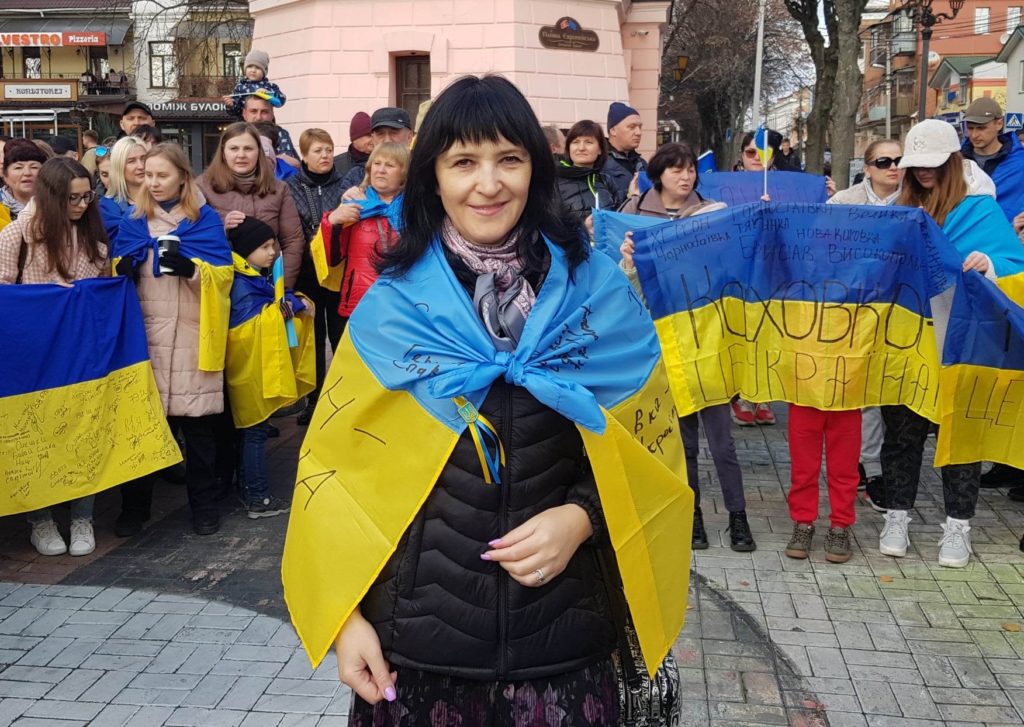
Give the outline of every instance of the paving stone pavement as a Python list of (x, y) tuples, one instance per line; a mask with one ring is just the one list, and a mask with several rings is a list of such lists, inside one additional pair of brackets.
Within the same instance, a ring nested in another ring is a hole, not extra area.
[[(682, 678), (685, 725), (907, 726), (979, 724), (1024, 724), (1024, 560), (1017, 548), (1024, 512), (1001, 491), (984, 490), (972, 531), (977, 556), (966, 570), (941, 569), (935, 561), (942, 514), (941, 485), (934, 471), (926, 467), (911, 532), (913, 546), (905, 559), (890, 559), (876, 552), (881, 516), (858, 505), (855, 556), (845, 565), (826, 563), (820, 533), (810, 561), (792, 561), (781, 554), (791, 530), (785, 499), (788, 465), (784, 422), (774, 427), (735, 430), (746, 481), (749, 520), (759, 548), (750, 555), (728, 550), (727, 519), (706, 447), (702, 448), (701, 473), (704, 513), (713, 547), (694, 556), (689, 618), (675, 648)], [(116, 492), (101, 496), (97, 519), (98, 557), (36, 559), (21, 518), (0, 520), (0, 726), (69, 725), (344, 725), (351, 694), (337, 682), (333, 657), (313, 673), (288, 622), (280, 590), (279, 561), (286, 520), (249, 521), (232, 503), (225, 503), (224, 527), (216, 537), (191, 536), (182, 487), (162, 486), (163, 513), (138, 536), (124, 543), (109, 534), (117, 508)], [(272, 480), (279, 495), (288, 493), (301, 430), (288, 421), (273, 446)]]

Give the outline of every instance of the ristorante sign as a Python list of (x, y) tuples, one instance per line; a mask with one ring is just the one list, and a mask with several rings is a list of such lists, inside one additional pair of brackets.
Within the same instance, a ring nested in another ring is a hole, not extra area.
[(49, 47), (72, 46), (104, 46), (108, 43), (105, 32), (81, 31), (68, 31), (65, 32), (0, 33), (0, 47)]
[(587, 51), (596, 51), (599, 47), (599, 38), (595, 31), (583, 29), (579, 22), (570, 17), (561, 17), (554, 26), (542, 26), (539, 32), (539, 41), (544, 48)]

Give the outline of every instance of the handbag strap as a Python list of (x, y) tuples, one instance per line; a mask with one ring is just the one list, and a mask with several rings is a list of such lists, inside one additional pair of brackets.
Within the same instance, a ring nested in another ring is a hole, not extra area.
[(24, 270), (27, 260), (28, 247), (23, 234), (22, 233), (19, 247), (19, 251), (17, 265), (17, 274), (15, 284), (22, 284)]

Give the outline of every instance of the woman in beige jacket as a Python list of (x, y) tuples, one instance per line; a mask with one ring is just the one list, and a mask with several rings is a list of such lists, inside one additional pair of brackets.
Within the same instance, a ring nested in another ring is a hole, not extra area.
[[(230, 248), (217, 215), (207, 204), (196, 184), (185, 152), (176, 144), (166, 143), (155, 146), (146, 156), (145, 181), (134, 211), (122, 220), (114, 250), (117, 272), (135, 278), (144, 316), (150, 356), (159, 392), (171, 427), (185, 435), (187, 485), (195, 532), (204, 536), (220, 529), (214, 474), (215, 441), (213, 420), (224, 411), (223, 380), (224, 340), (201, 320), (201, 311), (211, 312), (226, 325), (230, 304)], [(114, 530), (124, 538), (136, 534), (150, 515), (152, 478), (146, 477), (122, 487), (122, 511)], [(215, 281), (226, 266), (225, 285)], [(210, 366), (208, 358), (220, 361)], [(157, 249), (163, 250), (156, 261)]]
[[(77, 162), (65, 157), (56, 157), (42, 165), (35, 182), (34, 194), (16, 220), (0, 231), (0, 284), (56, 284), (69, 287), (77, 280), (109, 276), (107, 239), (88, 171)], [(32, 530), (30, 538), (32, 544), (41, 555), (59, 555), (69, 552), (73, 556), (87, 555), (96, 549), (92, 523), (94, 495), (71, 501), (70, 549), (58, 530), (50, 507), (27, 514)]]

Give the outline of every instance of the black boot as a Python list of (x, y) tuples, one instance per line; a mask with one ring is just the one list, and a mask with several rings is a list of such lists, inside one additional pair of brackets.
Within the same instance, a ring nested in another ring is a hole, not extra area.
[(747, 520), (745, 511), (739, 511), (729, 514), (729, 528), (731, 544), (731, 549), (738, 552), (750, 552), (756, 550), (756, 544), (752, 536)]
[(981, 475), (980, 484), (980, 488), (995, 488), (1024, 486), (1024, 471), (997, 462), (989, 471)]
[(703, 550), (708, 549), (709, 545), (707, 536), (704, 525), (701, 508), (699, 506), (695, 508), (693, 518), (692, 549), (699, 550)]

